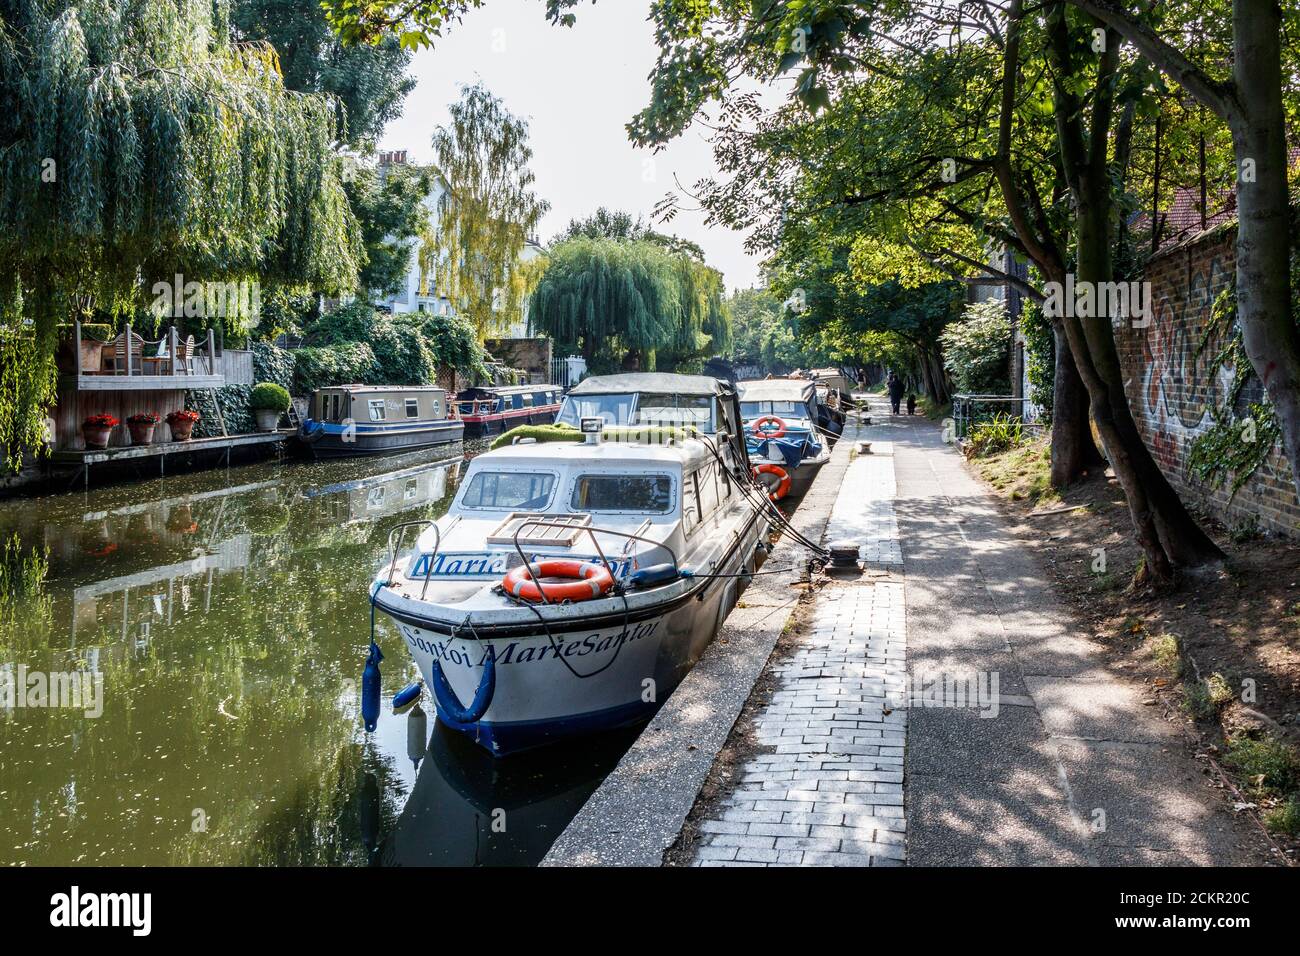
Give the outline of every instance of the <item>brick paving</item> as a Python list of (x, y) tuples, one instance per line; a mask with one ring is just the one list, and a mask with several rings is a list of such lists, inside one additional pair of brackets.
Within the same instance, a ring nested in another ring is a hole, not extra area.
[[(773, 668), (778, 687), (757, 721), (758, 742), (765, 750), (745, 762), (737, 785), (714, 817), (700, 822), (701, 841), (693, 864), (701, 866), (762, 866), (766, 865), (897, 866), (905, 861), (906, 825), (903, 780), (907, 711), (901, 705), (906, 680), (904, 592), (900, 579), (863, 578), (832, 583), (818, 593), (805, 635), (796, 650)], [(825, 534), (826, 541), (857, 540), (868, 568), (901, 569), (902, 560), (893, 508), (895, 491), (892, 453), (886, 443), (875, 443), (872, 454), (857, 457), (849, 467)]]

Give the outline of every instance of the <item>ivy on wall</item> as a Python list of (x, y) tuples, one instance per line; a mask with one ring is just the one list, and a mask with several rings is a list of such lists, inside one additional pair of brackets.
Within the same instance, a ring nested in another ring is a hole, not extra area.
[(1212, 378), (1223, 368), (1233, 369), (1233, 380), (1222, 400), (1212, 411), (1213, 423), (1208, 430), (1194, 439), (1189, 450), (1187, 464), (1192, 473), (1212, 487), (1219, 488), (1231, 481), (1231, 494), (1235, 495), (1267, 459), (1280, 435), (1279, 427), (1273, 406), (1266, 396), (1259, 402), (1248, 403), (1244, 417), (1237, 414), (1237, 407), (1243, 388), (1255, 373), (1245, 350), (1241, 329), (1236, 320), (1236, 289), (1234, 280), (1220, 292), (1212, 306), (1210, 317), (1196, 351), (1196, 359), (1216, 341), (1221, 343), (1208, 372)]

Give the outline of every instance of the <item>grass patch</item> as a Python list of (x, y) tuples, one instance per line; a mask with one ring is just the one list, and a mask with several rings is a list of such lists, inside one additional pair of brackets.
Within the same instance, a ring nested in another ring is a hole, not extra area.
[(1241, 777), (1250, 795), (1266, 806), (1262, 815), (1265, 826), (1272, 832), (1300, 836), (1300, 757), (1288, 743), (1270, 735), (1259, 738), (1239, 737), (1229, 740), (1225, 755), (1225, 764)]
[(935, 403), (927, 397), (922, 396), (918, 401), (918, 408), (925, 417), (933, 421), (937, 421), (951, 416), (951, 411), (952, 407), (950, 403), (940, 405)]
[(1178, 636), (1171, 634), (1162, 634), (1151, 638), (1150, 645), (1152, 656), (1158, 665), (1176, 677), (1181, 675), (1183, 663)]
[(1001, 493), (1014, 500), (1027, 500), (1036, 505), (1060, 500), (1059, 495), (1050, 483), (1050, 447), (1045, 438), (1024, 443), (1008, 450), (972, 461), (981, 477)]
[(1274, 833), (1283, 833), (1293, 837), (1300, 837), (1300, 797), (1293, 795), (1278, 806), (1266, 812), (1264, 816), (1265, 826)]
[(1225, 756), (1225, 763), (1244, 777), (1249, 785), (1260, 795), (1288, 794), (1300, 787), (1300, 761), (1290, 746), (1272, 735), (1259, 738), (1238, 737), (1230, 741)]

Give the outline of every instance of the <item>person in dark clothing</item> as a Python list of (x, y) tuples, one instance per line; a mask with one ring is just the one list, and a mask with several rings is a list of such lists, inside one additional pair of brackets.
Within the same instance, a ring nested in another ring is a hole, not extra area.
[(888, 392), (893, 414), (900, 414), (900, 405), (904, 391), (904, 385), (901, 379), (898, 378), (896, 374), (891, 373), (888, 380)]
[(917, 396), (913, 393), (909, 393), (906, 400), (907, 412), (908, 415), (914, 415), (917, 403)]

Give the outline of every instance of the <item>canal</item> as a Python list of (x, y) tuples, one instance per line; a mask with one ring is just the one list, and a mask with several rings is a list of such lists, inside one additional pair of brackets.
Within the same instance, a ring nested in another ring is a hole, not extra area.
[[(0, 686), (17, 690), (8, 701), (0, 693), (0, 864), (487, 865), (535, 864), (635, 737), (634, 730), (496, 762), (473, 743), (438, 727), (426, 693), (427, 722), (390, 712), (391, 695), (419, 675), (388, 619), (377, 621), (386, 702), (375, 734), (363, 733), (358, 686), (371, 630), (366, 585), (385, 557), (389, 530), (398, 523), (445, 513), (465, 464), (479, 448), (468, 444), (451, 452), (328, 463), (273, 462), (47, 497), (0, 501)], [(88, 676), (77, 699), (37, 691), (72, 673)]]

